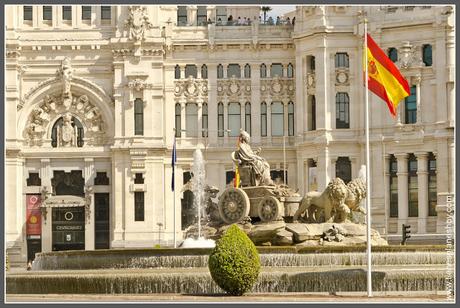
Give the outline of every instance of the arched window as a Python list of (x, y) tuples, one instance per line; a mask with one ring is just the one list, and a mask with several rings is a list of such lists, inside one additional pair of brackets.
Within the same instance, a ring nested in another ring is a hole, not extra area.
[[(82, 147), (84, 143), (84, 131), (83, 127), (81, 123), (76, 117), (72, 117), (71, 120), (71, 125), (74, 130), (76, 126), (77, 139), (76, 143), (77, 147)], [(52, 141), (51, 142), (52, 147), (58, 147), (59, 138), (58, 133), (58, 128), (62, 128), (64, 121), (63, 117), (60, 117), (54, 124), (52, 128), (52, 132), (51, 137)]]
[(251, 78), (251, 68), (249, 64), (246, 64), (244, 68), (244, 78)]
[(391, 154), (390, 161), (389, 171), (390, 177), (390, 188), (389, 186), (390, 194), (390, 217), (398, 217), (398, 187), (397, 166), (397, 160), (395, 156)]
[(335, 67), (338, 68), (348, 68), (349, 66), (349, 57), (347, 53), (336, 53), (335, 58)]
[(249, 133), (251, 136), (251, 103), (249, 102), (248, 101), (245, 105), (245, 131)]
[(417, 164), (417, 160), (414, 154), (409, 154), (408, 163), (408, 178), (409, 182), (408, 189), (408, 196), (409, 208), (408, 217), (418, 217), (418, 187)]
[(180, 79), (181, 77), (181, 70), (179, 65), (176, 65), (175, 68), (175, 79)]
[(294, 104), (292, 101), (288, 103), (288, 135), (290, 136), (294, 136)]
[(187, 77), (192, 76), (195, 78), (197, 78), (197, 66), (195, 65), (187, 64), (185, 67), (185, 78), (189, 78)]
[(183, 26), (187, 25), (187, 7), (185, 6), (178, 6), (177, 9), (177, 26)]
[(416, 86), (411, 86), (410, 91), (410, 96), (406, 97), (404, 106), (405, 108), (405, 124), (411, 124), (416, 123), (417, 119), (417, 105), (416, 90)]
[(351, 180), (351, 162), (349, 158), (347, 157), (338, 157), (336, 164), (336, 177), (340, 178), (346, 183), (350, 182)]
[(287, 77), (289, 78), (293, 78), (294, 76), (294, 69), (292, 64), (290, 62), (287, 67)]
[(203, 79), (207, 79), (208, 77), (208, 70), (206, 65), (204, 63), (201, 68), (201, 78)]
[(340, 92), (336, 94), (336, 127), (337, 129), (348, 128), (350, 127), (349, 118), (349, 98), (348, 94), (343, 92)]
[(234, 137), (239, 135), (239, 131), (241, 127), (241, 108), (240, 103), (229, 103), (228, 106), (228, 129), (230, 130), (229, 135)]
[(222, 64), (219, 64), (217, 67), (217, 77), (218, 79), (222, 79), (223, 77), (223, 68)]
[(274, 136), (283, 136), (284, 134), (284, 107), (282, 103), (280, 102), (273, 102), (271, 105), (271, 135)]
[(388, 56), (392, 62), (397, 62), (398, 58), (397, 49), (392, 47), (388, 49)]
[(273, 63), (271, 66), (270, 77), (272, 78), (276, 76), (281, 77), (283, 77), (283, 65), (279, 63)]
[(426, 66), (432, 66), (432, 46), (429, 44), (425, 44), (422, 49), (423, 57), (423, 61)]
[(261, 64), (260, 69), (260, 78), (266, 78), (267, 76), (267, 71), (266, 66), (263, 62), (263, 64)]
[(186, 136), (189, 137), (197, 137), (198, 135), (198, 105), (195, 103), (187, 103), (186, 106)]
[(264, 102), (262, 102), (261, 105), (261, 136), (266, 137), (267, 135), (267, 104)]
[(203, 103), (202, 108), (202, 137), (208, 137), (208, 105), (207, 103)]
[(437, 216), (436, 206), (437, 204), (437, 191), (436, 168), (436, 159), (432, 152), (431, 154), (430, 152), (428, 159), (428, 200), (429, 204), (428, 215), (431, 216)]
[(231, 77), (235, 76), (235, 78), (241, 78), (241, 69), (239, 64), (229, 64), (227, 68), (227, 78), (231, 78)]
[(175, 136), (177, 137), (181, 137), (181, 105), (180, 103), (176, 103), (175, 106)]
[(218, 103), (218, 135), (219, 137), (223, 137), (224, 135), (224, 107), (222, 102)]
[(140, 98), (136, 98), (134, 104), (134, 117), (135, 131), (135, 135), (143, 135), (143, 131), (144, 127), (143, 123), (144, 115), (144, 103)]

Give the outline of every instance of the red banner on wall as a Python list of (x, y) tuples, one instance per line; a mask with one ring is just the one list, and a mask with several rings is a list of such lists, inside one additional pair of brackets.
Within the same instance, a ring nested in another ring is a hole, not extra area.
[(26, 217), (27, 217), (26, 231), (27, 235), (41, 235), (41, 213), (40, 209), (41, 201), (41, 195), (27, 195), (26, 198), (27, 209), (27, 213)]

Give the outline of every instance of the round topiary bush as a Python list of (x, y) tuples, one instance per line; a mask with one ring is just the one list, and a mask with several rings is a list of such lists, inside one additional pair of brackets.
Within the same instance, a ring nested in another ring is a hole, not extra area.
[(251, 290), (257, 279), (260, 269), (260, 260), (259, 255), (255, 246), (249, 238), (238, 226), (234, 224), (229, 228), (217, 242), (209, 258), (208, 266), (212, 277), (218, 286), (230, 294), (240, 296), (246, 292)]

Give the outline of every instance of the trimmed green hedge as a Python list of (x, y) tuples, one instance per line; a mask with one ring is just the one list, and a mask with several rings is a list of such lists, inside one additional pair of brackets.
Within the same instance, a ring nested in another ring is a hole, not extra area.
[(249, 238), (237, 225), (233, 224), (217, 242), (209, 258), (208, 264), (211, 276), (218, 286), (231, 295), (241, 296), (246, 292), (250, 291), (256, 281), (260, 271), (260, 260), (259, 255), (255, 246)]

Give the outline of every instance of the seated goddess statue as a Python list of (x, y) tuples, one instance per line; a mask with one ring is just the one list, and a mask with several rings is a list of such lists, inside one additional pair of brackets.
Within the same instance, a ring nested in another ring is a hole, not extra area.
[[(249, 173), (251, 178), (250, 181), (251, 185), (257, 186), (266, 185), (274, 185), (274, 184), (270, 176), (270, 167), (268, 163), (265, 159), (258, 155), (260, 152), (260, 148), (254, 152), (249, 144), (250, 140), (250, 135), (244, 130), (240, 129), (239, 142), (239, 148), (232, 153), (232, 158), (235, 163), (238, 163), (239, 168), (242, 169), (246, 166), (249, 166), (253, 171)], [(242, 172), (241, 177), (242, 181), (244, 181)]]

